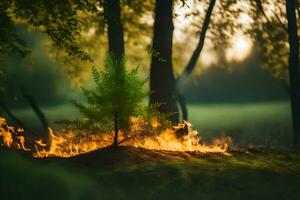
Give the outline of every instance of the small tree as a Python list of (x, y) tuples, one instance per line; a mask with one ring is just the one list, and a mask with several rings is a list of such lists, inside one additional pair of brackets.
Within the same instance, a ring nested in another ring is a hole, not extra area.
[(143, 100), (149, 93), (143, 91), (143, 86), (146, 81), (139, 80), (137, 73), (138, 69), (137, 68), (131, 71), (125, 70), (124, 60), (120, 61), (116, 60), (112, 56), (108, 56), (105, 62), (104, 70), (100, 72), (93, 68), (91, 73), (96, 84), (96, 88), (94, 90), (90, 90), (83, 88), (83, 92), (88, 101), (87, 104), (81, 104), (74, 100), (71, 101), (80, 111), (85, 117), (85, 118), (81, 120), (63, 121), (73, 129), (91, 131), (97, 132), (114, 130), (113, 142), (113, 146), (117, 146), (120, 142), (118, 138), (119, 132), (121, 130), (126, 134), (129, 128), (130, 120), (130, 116), (139, 116), (144, 112), (143, 107), (141, 104)]

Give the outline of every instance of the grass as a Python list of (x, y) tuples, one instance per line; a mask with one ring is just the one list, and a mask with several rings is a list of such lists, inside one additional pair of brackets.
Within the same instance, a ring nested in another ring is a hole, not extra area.
[[(236, 142), (240, 144), (271, 145), (289, 147), (292, 142), (292, 131), (290, 106), (288, 102), (259, 102), (257, 103), (236, 103), (232, 104), (226, 103), (221, 103), (191, 104), (188, 106), (190, 119), (194, 127), (201, 132), (203, 138), (208, 140), (217, 136), (223, 133), (232, 137)], [(51, 127), (58, 128), (58, 125), (53, 122), (64, 119), (77, 118), (79, 115), (78, 111), (70, 105), (59, 105), (61, 106), (43, 108)], [(18, 110), (14, 112), (29, 125), (38, 126), (37, 120), (31, 110), (24, 110)]]
[(300, 154), (288, 152), (259, 152), (247, 154), (243, 153), (235, 153), (231, 156), (213, 155), (200, 155), (189, 153), (158, 152), (124, 147), (115, 151), (104, 150), (69, 159), (45, 159), (37, 160), (16, 152), (0, 150), (1, 192), (1, 199), (57, 199), (86, 199), (195, 199), (287, 199), (291, 200), (298, 199), (300, 192)]
[(200, 130), (204, 138), (208, 138), (215, 137), (221, 133), (232, 136), (237, 143), (245, 143), (269, 145), (290, 146), (292, 143), (292, 124), (290, 104), (287, 102), (259, 102), (257, 103), (247, 103), (225, 104), (195, 104), (189, 105), (190, 119), (196, 129)]
[(6, 200), (22, 199), (26, 200), (43, 199), (49, 200), (58, 199), (84, 199), (85, 195), (87, 197), (92, 193), (93, 185), (89, 177), (82, 174), (78, 174), (77, 172), (73, 173), (64, 167), (51, 164), (47, 165), (43, 165), (37, 162), (34, 162), (30, 159), (14, 152), (0, 152), (1, 157), (0, 168), (1, 174), (0, 183), (1, 199)]

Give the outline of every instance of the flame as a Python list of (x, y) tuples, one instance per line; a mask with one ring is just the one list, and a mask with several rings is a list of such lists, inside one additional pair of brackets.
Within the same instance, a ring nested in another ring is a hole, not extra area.
[[(156, 119), (150, 120), (151, 131), (156, 133), (151, 135), (148, 134), (144, 135), (139, 133), (146, 132), (148, 131), (144, 129), (145, 121), (137, 117), (130, 117), (130, 131), (126, 134), (120, 131), (120, 141), (125, 141), (119, 145), (138, 147), (155, 150), (176, 151), (191, 151), (205, 153), (221, 153), (228, 156), (228, 145), (232, 142), (230, 137), (223, 137), (213, 141), (210, 145), (202, 143), (199, 132), (192, 129), (192, 125), (187, 122), (172, 127), (161, 129), (162, 127), (161, 123)], [(92, 134), (76, 134), (72, 131), (59, 133), (59, 132), (54, 133), (50, 127), (48, 130), (48, 137), (46, 140), (45, 138), (34, 140), (33, 144), (29, 144), (27, 137), (27, 140), (23, 129), (14, 127), (7, 125), (6, 120), (0, 117), (0, 145), (7, 147), (32, 152), (33, 156), (38, 158), (51, 157), (70, 157), (82, 154), (109, 146), (113, 142), (112, 133)], [(187, 129), (187, 134), (178, 137), (176, 133), (183, 129)]]
[(77, 138), (73, 132), (68, 132), (64, 134), (58, 135), (53, 134), (53, 129), (49, 128), (49, 146), (41, 139), (35, 141), (35, 146), (36, 152), (32, 155), (35, 157), (54, 157), (52, 156), (61, 157), (70, 157), (89, 152), (98, 149), (108, 146), (110, 143), (108, 139), (110, 136), (106, 134), (92, 135), (86, 135), (82, 138)]
[[(149, 149), (157, 150), (174, 151), (191, 151), (205, 153), (222, 153), (228, 155), (227, 151), (228, 149), (228, 145), (232, 143), (231, 137), (226, 137), (224, 136), (220, 139), (215, 139), (211, 145), (201, 144), (200, 135), (198, 131), (191, 129), (192, 125), (188, 122), (184, 122), (183, 124), (180, 124), (171, 128), (168, 128), (161, 133), (155, 137), (147, 137), (143, 139), (139, 140), (132, 140), (131, 146), (144, 148)], [(176, 134), (176, 130), (187, 128), (188, 131), (186, 135), (179, 137)]]
[(40, 139), (40, 140), (36, 140), (35, 143), (36, 143), (40, 146), (44, 147), (48, 145), (42, 141), (44, 140)]
[(1, 137), (3, 141), (2, 141), (5, 146), (10, 147), (11, 147), (14, 141), (13, 137), (14, 127), (6, 125), (6, 122), (4, 118), (0, 118), (0, 137)]

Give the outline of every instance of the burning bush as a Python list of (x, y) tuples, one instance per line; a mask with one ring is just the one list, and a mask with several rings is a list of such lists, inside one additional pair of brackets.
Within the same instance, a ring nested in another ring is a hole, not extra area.
[[(78, 103), (75, 99), (71, 101), (80, 111), (84, 115), (84, 119), (68, 120), (63, 122), (67, 124), (69, 129), (83, 133), (102, 133), (114, 131), (113, 142), (113, 146), (115, 146), (135, 135), (136, 136), (137, 131), (131, 131), (135, 128), (133, 123), (142, 119), (143, 123), (139, 123), (139, 125), (143, 124), (143, 130), (148, 130), (147, 133), (152, 133), (148, 129), (154, 124), (153, 119), (163, 118), (155, 110), (153, 107), (149, 108), (141, 104), (143, 100), (149, 94), (142, 89), (146, 81), (139, 79), (137, 74), (138, 68), (128, 72), (125, 67), (124, 60), (120, 62), (116, 61), (112, 56), (108, 56), (105, 62), (104, 70), (100, 72), (93, 68), (92, 71), (92, 75), (97, 87), (93, 90), (89, 90), (85, 88), (82, 88), (84, 94), (87, 99), (87, 104)], [(144, 134), (147, 132), (141, 130), (140, 134)], [(122, 133), (120, 138), (120, 132)]]

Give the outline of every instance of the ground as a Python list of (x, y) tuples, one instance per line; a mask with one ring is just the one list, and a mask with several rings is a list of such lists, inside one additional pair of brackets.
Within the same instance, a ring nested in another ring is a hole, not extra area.
[(122, 147), (116, 150), (104, 149), (67, 159), (61, 158), (33, 159), (29, 154), (4, 149), (0, 150), (1, 194), (1, 199), (65, 199), (175, 199), (287, 199), (291, 200), (296, 199), (300, 196), (300, 154), (287, 151), (282, 152), (269, 150), (254, 149), (249, 152), (232, 152), (231, 156), (213, 154), (205, 155), (197, 153), (154, 151), (129, 147)]

